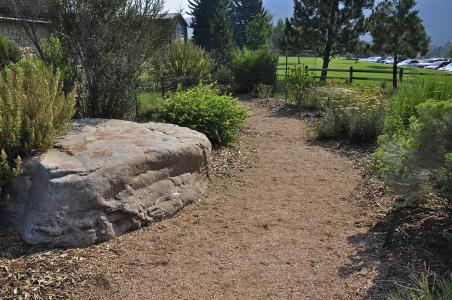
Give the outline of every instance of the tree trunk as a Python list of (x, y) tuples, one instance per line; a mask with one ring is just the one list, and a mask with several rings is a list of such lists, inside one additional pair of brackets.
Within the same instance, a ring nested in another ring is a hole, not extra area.
[(396, 89), (397, 89), (398, 85), (397, 78), (398, 74), (397, 69), (398, 59), (398, 55), (396, 55), (394, 56), (393, 71), (393, 88)]
[(330, 56), (329, 51), (325, 51), (325, 52), (322, 58), (323, 59), (323, 63), (322, 67), (321, 76), (320, 80), (325, 83), (328, 72), (328, 68), (330, 60)]

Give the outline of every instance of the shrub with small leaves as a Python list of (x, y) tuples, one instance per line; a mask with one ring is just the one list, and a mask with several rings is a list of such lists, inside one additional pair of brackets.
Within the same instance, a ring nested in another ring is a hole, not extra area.
[(71, 92), (66, 96), (63, 90), (60, 72), (47, 67), (42, 61), (32, 58), (28, 58), (17, 64), (11, 65), (2, 72), (0, 78), (0, 189), (4, 188), (8, 183), (11, 177), (20, 173), (21, 158), (38, 153), (52, 147), (56, 137), (64, 132), (68, 127), (68, 123), (74, 113), (75, 93)]
[(252, 51), (246, 49), (240, 50), (236, 50), (233, 55), (232, 67), (233, 71), (235, 88), (238, 92), (252, 92), (256, 84), (262, 83), (273, 86), (275, 84), (276, 76), (276, 69), (278, 57), (268, 49), (263, 48), (258, 50)]
[(179, 90), (170, 96), (168, 100), (163, 104), (162, 111), (162, 117), (164, 121), (193, 129), (203, 133), (207, 136), (212, 143), (221, 146), (230, 144), (236, 140), (239, 130), (247, 118), (247, 111), (238, 105), (238, 100), (228, 95), (219, 95), (219, 91), (208, 85), (200, 85), (186, 91)]
[(288, 70), (288, 71), (285, 81), (289, 99), (301, 108), (308, 109), (320, 109), (320, 99), (316, 93), (315, 93), (318, 83), (312, 74), (308, 71), (304, 69), (300, 66), (296, 66)]

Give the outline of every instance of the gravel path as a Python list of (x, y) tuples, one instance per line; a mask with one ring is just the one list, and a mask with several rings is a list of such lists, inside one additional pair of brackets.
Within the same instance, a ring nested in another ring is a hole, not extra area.
[(247, 125), (249, 143), (255, 150), (247, 168), (230, 178), (214, 180), (205, 198), (190, 206), (174, 218), (130, 234), (109, 243), (109, 255), (92, 255), (85, 260), (79, 271), (90, 276), (88, 282), (77, 295), (81, 299), (324, 299), (362, 299), (375, 276), (372, 271), (366, 269), (356, 272), (347, 272), (347, 266), (356, 255), (356, 249), (348, 238), (366, 230), (356, 224), (362, 213), (355, 191), (360, 178), (351, 161), (317, 146), (309, 145), (306, 141), (307, 126), (301, 121), (272, 113), (256, 104), (246, 103), (252, 114)]

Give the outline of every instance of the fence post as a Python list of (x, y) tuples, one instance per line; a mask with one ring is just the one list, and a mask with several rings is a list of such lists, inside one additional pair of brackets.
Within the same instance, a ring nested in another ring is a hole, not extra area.
[(401, 83), (403, 81), (404, 73), (404, 69), (402, 68), (400, 68), (399, 79)]
[(298, 66), (300, 63), (300, 52), (297, 53), (298, 61)]
[(288, 54), (287, 49), (285, 53), (286, 57), (285, 62), (286, 66), (285, 71), (285, 82), (284, 86), (285, 90), (285, 100), (287, 103), (288, 97), (287, 85), (286, 81), (287, 83), (288, 67)]
[(351, 65), (349, 73), (349, 83), (352, 84), (353, 80), (353, 68)]

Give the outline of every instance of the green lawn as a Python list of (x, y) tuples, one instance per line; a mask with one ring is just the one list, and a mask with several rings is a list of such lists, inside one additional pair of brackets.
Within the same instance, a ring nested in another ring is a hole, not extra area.
[[(365, 61), (358, 61), (347, 59), (337, 58), (330, 61), (329, 69), (342, 69), (349, 70), (351, 66), (355, 69), (374, 70), (382, 70), (391, 71), (393, 66)], [(300, 62), (303, 66), (307, 66), (310, 68), (318, 69), (322, 68), (323, 61), (321, 58), (309, 57), (301, 57)], [(366, 77), (387, 79), (389, 84), (392, 79), (392, 74), (370, 73), (360, 73), (356, 72), (352, 77)], [(423, 72), (421, 73), (437, 74), (441, 77), (442, 72), (434, 70), (429, 70), (413, 68), (404, 68), (404, 72), (418, 73)], [(286, 66), (286, 58), (282, 55), (279, 59), (278, 70), (278, 75), (284, 75)], [(354, 80), (354, 84), (366, 84), (364, 85), (375, 84), (380, 85), (383, 81)], [(348, 78), (349, 74), (348, 72), (328, 72), (328, 76)], [(298, 64), (298, 57), (288, 57), (287, 67), (290, 68)], [(419, 75), (405, 74), (404, 79), (408, 80), (417, 78)], [(280, 81), (280, 87), (284, 76), (278, 76), (278, 80)], [(320, 71), (314, 73), (318, 76), (320, 75)]]

